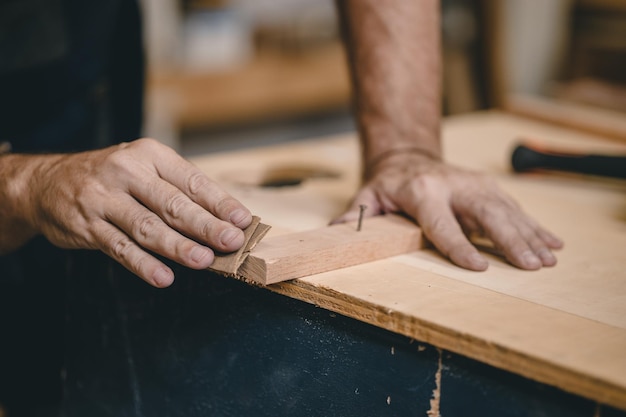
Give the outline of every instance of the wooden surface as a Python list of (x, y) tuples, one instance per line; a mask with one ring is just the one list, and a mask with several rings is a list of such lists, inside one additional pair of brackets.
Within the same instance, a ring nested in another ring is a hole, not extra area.
[[(565, 248), (557, 254), (560, 263), (555, 267), (533, 272), (517, 270), (495, 255), (486, 254), (490, 261), (489, 271), (478, 273), (457, 268), (432, 250), (423, 250), (389, 259), (347, 268), (269, 286), (272, 290), (470, 357), (507, 370), (622, 409), (626, 409), (626, 188), (625, 182), (567, 175), (539, 175), (517, 176), (510, 173), (509, 158), (517, 138), (534, 138), (550, 145), (577, 150), (626, 153), (626, 146), (617, 142), (604, 141), (591, 135), (499, 113), (483, 113), (447, 119), (444, 126), (444, 153), (449, 160), (459, 165), (491, 172), (502, 187), (520, 202), (523, 208), (565, 241)], [(342, 210), (358, 183), (358, 144), (353, 136), (342, 137), (198, 158), (193, 161), (229, 189), (267, 223), (273, 226), (267, 237), (323, 227)], [(255, 186), (275, 167), (290, 168), (299, 166), (335, 175), (314, 176), (295, 187), (269, 188)]]
[(538, 96), (519, 94), (511, 94), (506, 98), (504, 106), (509, 112), (560, 125), (566, 127), (620, 141), (626, 141), (626, 117), (623, 112), (612, 110), (560, 100), (549, 99)]
[(175, 125), (188, 128), (212, 126), (261, 120), (271, 117), (288, 117), (348, 107), (351, 89), (342, 46), (338, 42), (305, 53), (289, 55), (268, 52), (260, 55), (249, 64), (237, 70), (207, 74), (181, 73), (152, 74), (148, 82), (148, 90), (152, 96), (162, 96), (169, 106), (169, 111), (174, 113)]
[(237, 273), (242, 278), (266, 285), (370, 262), (412, 252), (422, 247), (422, 238), (421, 231), (416, 224), (400, 216), (390, 214), (366, 220), (359, 231), (355, 222), (329, 226), (309, 231), (285, 234), (264, 240), (256, 247), (244, 261)]

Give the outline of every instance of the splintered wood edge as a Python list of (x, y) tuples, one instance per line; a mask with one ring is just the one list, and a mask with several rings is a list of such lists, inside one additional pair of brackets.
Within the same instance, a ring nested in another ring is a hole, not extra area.
[(260, 218), (256, 216), (253, 216), (251, 224), (244, 230), (244, 243), (238, 251), (227, 254), (216, 253), (215, 258), (209, 269), (219, 273), (230, 275), (236, 275), (241, 265), (249, 255), (250, 252), (265, 235), (271, 227), (260, 222)]
[(413, 222), (397, 215), (386, 215), (369, 218), (365, 221), (361, 231), (356, 231), (355, 223), (340, 224), (314, 230), (277, 236), (260, 242), (255, 251), (250, 253), (236, 273), (240, 278), (266, 285), (356, 265), (416, 251), (422, 247), (423, 243), (421, 231)]

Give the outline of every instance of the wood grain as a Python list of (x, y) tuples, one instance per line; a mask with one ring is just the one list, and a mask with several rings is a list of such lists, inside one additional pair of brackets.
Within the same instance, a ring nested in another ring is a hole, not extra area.
[(364, 219), (361, 231), (357, 231), (355, 223), (338, 224), (314, 230), (277, 236), (260, 242), (243, 263), (237, 274), (242, 277), (266, 285), (291, 279), (303, 277), (382, 259), (415, 251), (422, 247), (421, 231), (413, 222), (397, 215), (387, 215)]
[[(270, 285), (269, 289), (484, 362), (599, 402), (626, 410), (626, 195), (626, 182), (568, 175), (515, 175), (510, 170), (510, 154), (518, 138), (533, 138), (551, 146), (583, 152), (625, 153), (626, 144), (587, 133), (497, 112), (488, 112), (448, 118), (443, 125), (443, 146), (445, 158), (460, 167), (490, 172), (501, 187), (541, 224), (565, 240), (565, 248), (557, 253), (557, 267), (530, 272), (516, 269), (499, 256), (485, 252), (490, 264), (488, 271), (478, 273), (457, 268), (431, 248), (407, 254)], [(202, 169), (225, 185), (228, 190), (273, 227), (264, 242), (279, 236), (323, 227), (343, 210), (359, 183), (358, 143), (354, 135), (194, 159)], [(279, 190), (240, 185), (236, 177), (237, 169), (263, 173), (271, 167), (294, 164), (319, 165), (322, 169), (340, 172), (339, 178), (314, 178), (298, 186)]]
[(265, 118), (293, 116), (349, 107), (351, 88), (344, 54), (341, 44), (337, 42), (324, 47), (320, 47), (303, 54), (288, 55), (268, 52), (260, 53), (253, 61), (239, 69), (231, 71), (205, 74), (201, 73), (173, 73), (151, 74), (148, 81), (148, 91), (150, 96), (158, 97), (160, 93), (166, 92), (166, 100), (174, 113), (175, 124), (182, 127), (204, 127), (261, 120)]

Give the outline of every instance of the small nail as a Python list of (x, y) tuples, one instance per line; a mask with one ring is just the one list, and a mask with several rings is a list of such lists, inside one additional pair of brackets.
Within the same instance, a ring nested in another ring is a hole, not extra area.
[(243, 235), (241, 231), (238, 229), (233, 228), (229, 228), (222, 232), (221, 236), (220, 237), (221, 243), (225, 246), (230, 246), (236, 239), (240, 239)]
[(205, 260), (209, 255), (210, 257), (210, 252), (205, 248), (199, 246), (195, 246), (191, 251), (190, 256), (192, 260), (196, 263), (200, 263)]

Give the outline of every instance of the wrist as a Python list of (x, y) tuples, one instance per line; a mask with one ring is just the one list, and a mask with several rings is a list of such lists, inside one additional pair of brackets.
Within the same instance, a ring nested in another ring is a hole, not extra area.
[(2, 176), (1, 192), (4, 197), (3, 211), (14, 221), (19, 224), (24, 234), (32, 236), (38, 234), (38, 202), (40, 195), (43, 191), (39, 185), (41, 178), (46, 178), (48, 169), (56, 162), (58, 155), (42, 155), (8, 154), (1, 156), (0, 169)]
[(406, 164), (417, 165), (429, 162), (441, 162), (442, 158), (439, 151), (435, 151), (417, 146), (411, 145), (407, 146), (400, 146), (381, 152), (376, 155), (364, 157), (363, 176), (366, 181), (387, 168), (401, 166)]
[(23, 164), (24, 155), (0, 154), (0, 254), (8, 253), (20, 247), (38, 233), (30, 220), (30, 211), (28, 205), (24, 203), (29, 199), (28, 195), (29, 191), (25, 179), (27, 175), (25, 171), (31, 170)]

